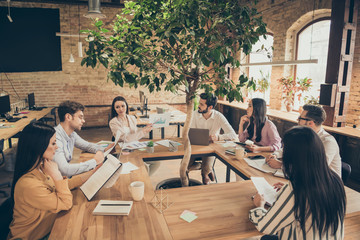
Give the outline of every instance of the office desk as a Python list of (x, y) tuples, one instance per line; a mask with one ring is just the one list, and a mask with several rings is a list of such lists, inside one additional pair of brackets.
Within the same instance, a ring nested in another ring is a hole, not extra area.
[[(248, 211), (254, 207), (250, 198), (256, 191), (251, 181), (244, 181), (232, 183), (213, 184), (208, 186), (201, 186), (164, 190), (169, 196), (169, 200), (174, 204), (161, 215), (150, 203), (154, 195), (154, 191), (143, 163), (142, 158), (154, 158), (174, 157), (181, 154), (183, 149), (179, 148), (179, 152), (168, 152), (165, 147), (157, 146), (153, 154), (136, 151), (128, 155), (121, 156), (121, 161), (125, 162), (130, 161), (140, 168), (126, 175), (121, 175), (116, 184), (111, 189), (101, 189), (95, 196), (92, 201), (88, 202), (80, 190), (76, 189), (72, 191), (74, 196), (74, 205), (71, 210), (60, 213), (56, 220), (49, 239), (205, 239), (240, 239), (260, 235), (248, 219)], [(100, 199), (121, 200), (132, 200), (127, 186), (133, 181), (142, 180), (145, 184), (145, 195), (143, 201), (135, 202), (129, 216), (93, 216), (92, 212)], [(346, 187), (347, 201), (347, 213), (345, 223), (345, 234), (349, 233), (353, 236), (358, 236), (355, 228), (359, 225), (357, 218), (360, 214), (360, 193)], [(193, 153), (200, 154), (217, 154), (222, 157), (222, 161), (226, 161), (236, 169), (251, 177), (254, 172), (256, 176), (265, 176), (270, 183), (278, 182), (279, 178), (253, 169), (241, 169), (243, 162), (231, 159), (230, 155), (221, 155), (220, 149), (216, 149), (216, 145), (208, 146), (193, 146)], [(183, 210), (190, 210), (197, 213), (198, 218), (191, 223), (187, 223), (179, 218)], [(88, 159), (94, 154), (84, 153), (81, 158)]]
[(12, 137), (19, 132), (21, 132), (26, 125), (27, 125), (34, 119), (38, 120), (45, 116), (51, 112), (52, 108), (51, 107), (49, 108), (44, 108), (43, 110), (39, 111), (24, 110), (24, 112), (30, 112), (27, 114), (23, 114), (28, 118), (23, 118), (19, 120), (16, 122), (5, 122), (5, 126), (9, 126), (13, 125), (15, 127), (4, 128), (0, 128), (0, 139), (9, 139), (9, 144), (10, 142), (10, 138)]

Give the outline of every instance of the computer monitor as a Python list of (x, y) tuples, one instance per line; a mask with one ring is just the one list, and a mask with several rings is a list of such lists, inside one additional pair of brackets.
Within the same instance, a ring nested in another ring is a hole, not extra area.
[(30, 93), (29, 95), (28, 93), (28, 98), (29, 110), (32, 110), (34, 108), (35, 104), (35, 98), (34, 93)]
[(5, 114), (11, 111), (10, 100), (9, 95), (4, 95), (6, 96), (0, 96), (0, 113), (1, 117), (5, 117)]
[[(147, 99), (143, 91), (139, 91), (140, 103), (140, 109), (142, 116), (140, 117), (145, 118), (149, 117), (147, 115), (147, 109), (148, 111), (147, 104)], [(144, 114), (145, 111), (145, 116)]]

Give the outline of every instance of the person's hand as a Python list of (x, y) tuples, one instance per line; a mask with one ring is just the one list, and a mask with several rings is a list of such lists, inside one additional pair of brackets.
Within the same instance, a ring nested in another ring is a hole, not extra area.
[(280, 169), (282, 166), (282, 162), (278, 160), (277, 159), (275, 155), (274, 154), (270, 154), (272, 155), (267, 156), (265, 160), (267, 164), (271, 167), (276, 169)]
[[(113, 147), (115, 143), (112, 143), (108, 145), (104, 150), (104, 152), (108, 151), (109, 149)], [(113, 151), (114, 151), (114, 150), (113, 149)]]
[(149, 133), (152, 129), (153, 124), (152, 126), (152, 124), (149, 124), (145, 126), (142, 130), (144, 133), (145, 134)]
[(280, 182), (276, 183), (273, 185), (273, 186), (277, 193), (284, 185), (284, 183)]
[(261, 196), (258, 192), (255, 196), (254, 194), (253, 201), (254, 205), (257, 207), (262, 207), (264, 208), (266, 202), (265, 201), (264, 196), (262, 193)]
[(104, 160), (104, 155), (102, 151), (97, 151), (94, 157), (94, 158), (96, 161), (97, 165), (103, 162)]
[(209, 137), (211, 142), (214, 142), (218, 140), (218, 136), (214, 135), (210, 135)]
[(54, 181), (58, 181), (63, 179), (63, 178), (58, 168), (58, 167), (57, 163), (53, 161), (48, 159), (44, 159), (43, 166), (43, 167), (42, 171), (46, 174), (50, 176)]
[(243, 115), (240, 120), (240, 125), (244, 125), (243, 124), (250, 121), (250, 119), (247, 115)]
[(259, 152), (260, 151), (260, 147), (254, 144), (250, 145), (246, 145), (245, 147), (248, 149), (253, 152)]
[(101, 163), (98, 165), (93, 169), (87, 172), (80, 174), (81, 179), (83, 183), (87, 181), (89, 177), (97, 171), (103, 164), (104, 163)]

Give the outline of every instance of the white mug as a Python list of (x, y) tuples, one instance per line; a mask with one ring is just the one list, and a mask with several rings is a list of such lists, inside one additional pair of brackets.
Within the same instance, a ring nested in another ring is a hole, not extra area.
[(237, 159), (239, 160), (244, 158), (247, 154), (245, 151), (245, 149), (241, 147), (236, 147), (235, 150), (235, 155), (236, 159)]
[(136, 182), (132, 182), (129, 186), (129, 190), (131, 194), (134, 201), (141, 201), (143, 199), (144, 195), (144, 182), (138, 181), (134, 181)]

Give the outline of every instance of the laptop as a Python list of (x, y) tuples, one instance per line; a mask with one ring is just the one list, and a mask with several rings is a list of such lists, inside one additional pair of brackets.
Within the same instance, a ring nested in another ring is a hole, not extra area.
[(209, 129), (189, 128), (189, 134), (188, 134), (191, 145), (199, 145), (208, 146), (210, 142), (209, 141)]

